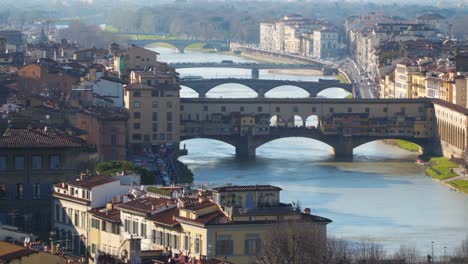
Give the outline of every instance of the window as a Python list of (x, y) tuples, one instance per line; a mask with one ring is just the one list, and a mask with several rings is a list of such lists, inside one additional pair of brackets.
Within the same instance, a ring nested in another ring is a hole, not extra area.
[(226, 107), (224, 106), (221, 107), (221, 112), (226, 112)]
[(258, 254), (260, 249), (260, 242), (259, 235), (257, 234), (247, 234), (245, 242), (245, 255), (250, 255), (250, 256)]
[(53, 169), (59, 169), (60, 167), (60, 156), (56, 155), (52, 155), (51, 157), (50, 155), (50, 168)]
[(294, 113), (297, 113), (298, 112), (298, 108), (299, 107), (295, 106), (293, 108)]
[(80, 226), (79, 217), (79, 212), (75, 210), (74, 217), (74, 225), (79, 227)]
[(33, 199), (40, 199), (40, 183), (35, 183), (33, 186)]
[(208, 111), (208, 106), (204, 106), (203, 109), (204, 111)]
[(7, 185), (5, 184), (0, 184), (0, 200), (3, 200), (7, 198)]
[(316, 112), (316, 107), (312, 107), (312, 112)]
[(146, 238), (146, 225), (145, 223), (141, 223), (140, 230), (140, 236), (141, 236), (145, 238)]
[(332, 113), (334, 112), (334, 108), (330, 107), (332, 108), (329, 108), (329, 112)]
[(257, 112), (263, 112), (263, 109), (260, 105), (257, 110), (259, 111)]
[(134, 129), (140, 129), (141, 127), (140, 123), (134, 123), (133, 126)]
[(141, 97), (141, 91), (133, 91), (133, 96), (136, 97)]
[(32, 169), (42, 169), (42, 156), (32, 156)]
[(152, 134), (152, 140), (158, 140), (158, 134)]
[(16, 199), (23, 199), (24, 189), (23, 185), (22, 183), (18, 183), (16, 186)]
[(167, 104), (166, 102), (167, 108), (172, 108), (172, 104), (173, 106), (172, 102), (167, 102)]
[(137, 235), (138, 233), (138, 222), (134, 221), (133, 220), (133, 225), (132, 234)]
[(233, 240), (232, 240), (230, 235), (223, 235), (218, 237), (216, 248), (216, 255), (219, 256), (228, 256), (233, 254)]
[(106, 221), (102, 221), (101, 229), (102, 231), (106, 231)]
[(129, 233), (130, 229), (130, 220), (126, 219), (124, 221), (124, 231), (127, 233)]
[(91, 253), (93, 254), (97, 254), (96, 245), (97, 244), (92, 243), (91, 248)]
[(133, 107), (136, 108), (140, 108), (141, 107), (141, 103), (139, 101), (135, 101), (133, 104)]
[(195, 246), (195, 253), (198, 253), (196, 254), (200, 253), (201, 244), (201, 240), (200, 235), (196, 235), (195, 241), (194, 244), (195, 242), (194, 248)]
[[(152, 90), (151, 93), (152, 97), (159, 97), (159, 91), (157, 90)], [(149, 85), (151, 85), (150, 83)]]
[(276, 112), (280, 112), (280, 107), (277, 106), (275, 109)]
[(173, 121), (173, 119), (172, 112), (167, 112), (167, 115), (166, 120), (169, 121)]
[(111, 136), (111, 145), (116, 145), (117, 143), (117, 135), (113, 134)]
[(172, 239), (171, 242), (172, 242), (170, 246), (173, 248), (178, 248), (178, 236), (176, 235), (172, 235)]
[(160, 133), (160, 140), (165, 140), (165, 134), (164, 133)]
[(167, 132), (172, 132), (172, 123), (168, 122), (167, 125)]
[(347, 112), (350, 113), (352, 112), (352, 108), (350, 107), (348, 107)]
[(401, 113), (404, 114), (405, 114), (406, 110), (406, 108), (404, 107), (401, 108)]
[(141, 117), (141, 112), (134, 112), (133, 116), (135, 120), (136, 119), (140, 119)]
[(133, 140), (141, 140), (142, 136), (141, 138), (141, 134), (133, 134), (132, 137)]
[(186, 233), (184, 237), (184, 250), (189, 250), (189, 242), (190, 238), (188, 233)]
[(145, 136), (144, 134), (144, 141), (146, 142), (150, 141), (150, 136), (146, 134)]
[(6, 170), (7, 166), (7, 157), (5, 156), (0, 156), (0, 170)]
[(152, 102), (152, 108), (158, 108), (158, 102)]
[(167, 136), (167, 140), (172, 140), (172, 134), (167, 134), (166, 138)]
[(370, 108), (366, 107), (365, 110), (366, 113), (369, 113), (370, 112)]
[(22, 156), (16, 156), (15, 159), (15, 169), (20, 170), (24, 169), (24, 157)]
[(383, 110), (383, 112), (386, 112), (384, 113), (388, 112), (388, 108), (386, 107), (384, 107)]
[(156, 242), (154, 242), (158, 245), (163, 245), (163, 233), (162, 231), (158, 231), (157, 233), (156, 231), (156, 239), (155, 237)]
[[(153, 132), (157, 132), (158, 130), (158, 124), (156, 123), (152, 123), (152, 128)], [(154, 139), (154, 136), (153, 137)]]

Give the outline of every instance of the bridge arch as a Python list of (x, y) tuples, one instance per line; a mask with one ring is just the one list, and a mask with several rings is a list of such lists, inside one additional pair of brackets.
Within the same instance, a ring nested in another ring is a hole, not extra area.
[[(227, 82), (229, 83), (225, 83), (219, 84), (208, 89), (205, 94), (206, 97), (223, 98), (253, 98), (258, 97), (258, 92), (254, 89), (244, 84), (231, 82)], [(226, 92), (229, 92), (229, 95), (226, 96)], [(237, 86), (233, 88), (233, 84)], [(218, 92), (220, 96), (216, 96), (217, 94)]]
[(271, 98), (305, 98), (310, 97), (310, 93), (304, 88), (296, 85), (279, 85), (281, 86), (276, 86), (271, 88), (267, 90), (263, 90), (260, 92), (262, 93), (258, 92), (259, 94), (263, 93), (264, 97)]
[(257, 149), (268, 144), (272, 143), (276, 141), (278, 142), (279, 141), (285, 140), (293, 138), (302, 139), (306, 139), (311, 141), (309, 142), (318, 142), (320, 143), (319, 147), (322, 149), (329, 148), (330, 150), (330, 154), (331, 154), (334, 147), (330, 144), (314, 137), (300, 136), (296, 136), (292, 135), (294, 136), (288, 136), (282, 137), (266, 140), (262, 142), (257, 143), (256, 147)]
[(341, 87), (337, 87), (331, 86), (332, 87), (327, 87), (321, 88), (316, 90), (316, 94), (312, 97), (318, 97), (337, 98), (343, 98), (349, 95), (350, 94), (352, 94), (352, 89), (345, 88)]
[(270, 126), (273, 127), (283, 127), (287, 125), (287, 123), (285, 119), (279, 115), (274, 115), (270, 117)]
[(207, 142), (211, 141), (220, 142), (235, 148), (235, 142), (231, 140), (230, 140), (226, 137), (227, 138), (212, 136), (214, 137), (208, 136), (196, 136), (198, 137), (182, 138), (181, 139), (181, 144), (182, 146), (188, 141), (200, 140), (209, 141)]
[(309, 115), (305, 120), (305, 127), (308, 128), (318, 128), (319, 126), (319, 119), (318, 115)]
[(199, 97), (199, 93), (193, 89), (189, 87), (181, 85), (180, 96), (182, 98), (197, 98)]
[(387, 136), (389, 137), (385, 137), (376, 139), (363, 139), (355, 141), (353, 146), (353, 150), (355, 150), (358, 148), (370, 143), (382, 141), (387, 140), (401, 140), (409, 142), (419, 146), (420, 150), (420, 152), (424, 153), (424, 150), (427, 144), (427, 140), (425, 139), (406, 138)]
[(167, 46), (175, 48), (177, 52), (182, 53), (189, 47), (196, 44), (202, 44), (206, 45), (206, 43), (202, 41), (176, 40), (147, 40), (144, 46), (145, 47), (161, 45)]

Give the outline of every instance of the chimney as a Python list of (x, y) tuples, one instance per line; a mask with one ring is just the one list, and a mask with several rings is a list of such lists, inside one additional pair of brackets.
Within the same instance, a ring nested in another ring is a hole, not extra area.
[(304, 210), (304, 214), (306, 214), (310, 215), (311, 213), (311, 209), (309, 208), (305, 208)]

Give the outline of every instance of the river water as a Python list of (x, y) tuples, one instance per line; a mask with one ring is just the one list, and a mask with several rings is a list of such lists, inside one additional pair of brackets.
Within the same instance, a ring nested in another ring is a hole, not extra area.
[[(389, 251), (394, 251), (401, 245), (416, 247), (421, 255), (430, 254), (432, 241), (434, 241), (434, 256), (442, 256), (446, 246), (448, 254), (468, 235), (468, 196), (455, 192), (425, 176), (423, 167), (415, 163), (416, 154), (377, 141), (355, 148), (354, 162), (334, 162), (331, 155), (333, 150), (327, 145), (311, 139), (299, 138), (285, 138), (268, 143), (257, 149), (257, 160), (248, 162), (236, 161), (234, 147), (218, 141), (203, 139), (193, 139), (182, 142), (189, 149), (189, 155), (179, 158), (193, 170), (196, 184), (209, 186), (220, 185), (230, 182), (234, 184), (271, 184), (283, 188), (281, 199), (284, 202), (300, 201), (301, 206), (311, 208), (313, 213), (333, 219), (333, 223), (329, 225), (329, 234), (335, 237), (354, 240), (365, 239), (380, 243)], [(244, 59), (228, 55), (187, 51), (182, 55), (169, 48), (157, 47), (161, 61), (172, 62), (218, 62), (222, 60), (247, 61)], [(200, 75), (206, 78), (227, 77), (250, 78), (250, 69), (179, 69), (181, 75)], [(240, 85), (226, 84), (208, 93), (206, 97), (255, 97), (255, 93)], [(306, 93), (297, 88), (284, 86), (267, 93), (266, 97), (306, 97)], [(277, 74), (262, 70), (259, 78), (302, 80), (316, 80), (320, 77)], [(340, 89), (329, 89), (318, 95), (326, 97), (344, 97), (348, 94)], [(197, 94), (184, 87), (181, 93), (182, 97), (193, 97)]]

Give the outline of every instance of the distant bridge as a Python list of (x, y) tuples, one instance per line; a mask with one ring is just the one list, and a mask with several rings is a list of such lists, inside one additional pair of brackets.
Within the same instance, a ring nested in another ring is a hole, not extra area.
[(224, 41), (212, 40), (204, 41), (206, 40), (182, 40), (160, 39), (144, 39), (140, 40), (136, 39), (138, 40), (130, 40), (129, 43), (131, 45), (136, 45), (142, 47), (152, 44), (162, 43), (163, 44), (168, 44), (172, 46), (180, 53), (184, 53), (185, 50), (188, 46), (199, 43), (204, 43), (205, 45), (215, 49), (221, 50), (229, 48), (228, 47), (228, 43)]
[[(400, 139), (412, 142), (419, 145), (423, 150), (424, 154), (439, 155), (441, 147), (437, 132), (432, 129), (434, 122), (432, 115), (434, 107), (429, 99), (328, 99), (306, 98), (295, 99), (263, 98), (231, 99), (215, 98), (181, 98), (181, 140), (196, 138), (208, 138), (222, 141), (235, 146), (237, 158), (255, 158), (256, 148), (275, 139), (290, 137), (304, 137), (314, 139), (330, 145), (334, 151), (335, 157), (349, 159), (353, 157), (353, 149), (363, 144), (377, 140), (390, 139)], [(307, 127), (306, 122), (311, 117), (315, 117), (319, 123), (314, 127)], [(296, 124), (297, 119), (302, 120), (300, 125)]]
[(207, 63), (170, 63), (169, 65), (174, 68), (178, 69), (189, 68), (232, 68), (253, 69), (316, 69), (321, 70), (323, 65), (317, 64), (286, 64), (264, 63), (221, 63), (209, 62)]
[(251, 79), (224, 78), (222, 79), (214, 79), (192, 80), (181, 80), (180, 85), (185, 86), (192, 89), (198, 93), (200, 97), (206, 97), (207, 92), (220, 85), (230, 83), (234, 83), (244, 85), (255, 91), (259, 97), (264, 97), (267, 92), (277, 87), (286, 85), (291, 86), (295, 86), (303, 89), (308, 92), (310, 97), (317, 97), (317, 94), (322, 91), (329, 88), (341, 88), (353, 94), (353, 85), (342, 83), (336, 80), (327, 80), (321, 79), (317, 82), (311, 81), (301, 81), (279, 80)]

